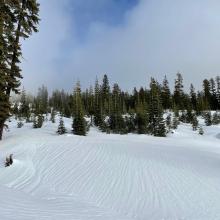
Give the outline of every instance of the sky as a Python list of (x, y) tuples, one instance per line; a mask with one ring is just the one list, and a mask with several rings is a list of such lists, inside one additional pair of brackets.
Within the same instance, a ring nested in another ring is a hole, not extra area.
[(39, 33), (35, 34), (22, 43), (23, 47), (23, 58), (22, 62), (23, 76), (22, 85), (27, 91), (34, 92), (43, 84), (47, 86), (49, 91), (62, 88), (71, 92), (78, 79), (84, 89), (94, 83), (96, 76), (101, 80), (104, 74), (108, 75), (111, 83), (117, 82), (124, 89), (130, 91), (134, 87), (148, 87), (151, 76), (161, 82), (166, 75), (172, 87), (177, 71), (183, 75), (186, 90), (192, 82), (196, 88), (201, 89), (202, 79), (214, 77), (220, 74), (220, 0), (108, 0), (40, 0), (40, 18)]

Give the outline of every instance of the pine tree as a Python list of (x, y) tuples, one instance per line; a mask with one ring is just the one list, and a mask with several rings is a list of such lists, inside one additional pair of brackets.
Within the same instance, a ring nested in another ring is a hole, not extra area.
[(26, 119), (27, 122), (31, 121), (30, 120), (30, 114), (31, 114), (30, 112), (29, 103), (28, 103), (25, 90), (23, 89), (21, 93), (20, 105), (19, 112), (19, 116)]
[(54, 109), (54, 107), (51, 112), (51, 116), (50, 121), (53, 123), (57, 122), (55, 120), (56, 113)]
[(140, 103), (137, 107), (136, 111), (135, 122), (136, 129), (138, 134), (147, 134), (148, 132), (148, 124), (149, 120), (148, 119), (148, 115), (147, 110), (146, 110), (144, 105)]
[(133, 113), (130, 113), (129, 116), (125, 116), (125, 121), (126, 129), (128, 133), (132, 133), (136, 131), (135, 124), (135, 117)]
[(171, 93), (169, 88), (169, 84), (167, 79), (165, 75), (164, 81), (163, 79), (163, 84), (161, 90), (161, 96), (163, 109), (171, 109), (172, 107), (171, 97)]
[(212, 119), (211, 112), (206, 112), (204, 116), (205, 120), (206, 127), (207, 126), (211, 126), (212, 124)]
[(112, 103), (111, 107), (111, 111), (109, 119), (109, 126), (111, 130), (115, 133), (126, 133), (124, 118), (122, 116), (121, 111), (122, 113), (120, 102), (120, 92), (121, 92), (119, 87), (118, 84), (114, 84), (113, 87), (111, 103)]
[(73, 132), (74, 134), (84, 136), (86, 135), (86, 122), (84, 118), (83, 105), (82, 106), (81, 91), (80, 84), (81, 83), (77, 82), (74, 92), (73, 96), (74, 98), (74, 100), (73, 100), (75, 108), (73, 118), (73, 125), (72, 123)]
[(18, 87), (20, 86), (21, 73), (20, 65), (20, 59), (22, 54), (20, 40), (21, 42), (21, 38), (25, 39), (29, 37), (33, 32), (37, 32), (37, 25), (39, 21), (38, 13), (39, 11), (39, 5), (36, 0), (9, 1), (1, 1), (0, 2), (0, 54), (0, 118), (0, 140), (2, 139), (2, 135), (4, 126), (6, 121), (9, 116), (10, 108), (10, 100), (9, 102), (11, 92), (19, 93)]
[(190, 86), (190, 99), (192, 107), (192, 109), (196, 111), (197, 113), (198, 110), (197, 97), (194, 86), (193, 85), (192, 83)]
[(177, 79), (175, 81), (175, 86), (174, 93), (173, 97), (175, 106), (179, 109), (184, 109), (183, 102), (182, 103), (184, 95), (183, 88), (183, 79), (181, 74), (179, 73), (177, 73)]
[(216, 79), (216, 96), (218, 104), (217, 107), (218, 111), (220, 108), (220, 76), (217, 76)]
[(204, 98), (203, 100), (204, 104), (204, 110), (209, 110), (211, 106), (210, 107), (211, 99), (210, 84), (209, 80), (205, 79), (203, 82)]
[(172, 127), (175, 131), (178, 127), (179, 123), (179, 118), (174, 115), (173, 121), (172, 123)]
[(20, 121), (17, 123), (17, 128), (22, 128), (24, 124), (22, 123), (24, 122)]
[(192, 125), (193, 131), (197, 130), (198, 126), (198, 120), (196, 116), (197, 115), (193, 115), (192, 121)]
[(95, 82), (95, 86), (94, 103), (94, 122), (95, 126), (99, 127), (100, 128), (101, 128), (104, 122), (104, 117), (102, 104), (101, 93), (100, 85), (99, 84), (98, 80), (97, 78)]
[(59, 135), (62, 135), (66, 133), (66, 130), (62, 116), (61, 115), (59, 122), (59, 124), (57, 132)]
[(213, 126), (214, 125), (216, 125), (220, 124), (220, 114), (216, 112), (213, 114), (212, 121)]
[(38, 125), (36, 116), (34, 116), (33, 119), (33, 127), (34, 129), (38, 128)]
[(209, 81), (210, 87), (210, 91), (211, 95), (210, 100), (210, 105), (212, 110), (216, 110), (218, 106), (218, 102), (217, 98), (216, 89), (215, 82), (213, 78), (212, 77)]
[[(159, 86), (157, 82), (152, 78), (151, 80), (150, 87), (150, 99), (149, 114), (148, 112), (149, 118), (149, 129), (150, 133), (156, 136), (160, 135), (163, 136), (167, 133), (166, 132), (163, 128), (165, 128), (165, 124), (163, 118), (163, 111), (161, 103), (161, 99), (160, 95)], [(162, 131), (161, 132), (157, 129), (162, 129)]]
[(193, 119), (193, 115), (191, 107), (187, 107), (186, 118), (186, 123), (191, 123)]
[(39, 114), (37, 118), (37, 127), (40, 128), (42, 127), (44, 120), (44, 116), (41, 114)]
[(33, 128), (41, 128), (43, 124), (44, 120), (44, 116), (41, 114), (36, 114), (34, 115), (33, 124)]
[(166, 133), (167, 133), (163, 117), (161, 116), (163, 115), (159, 115), (159, 117), (157, 119), (156, 125), (154, 133), (154, 136), (159, 137), (166, 137)]
[(107, 75), (105, 74), (103, 78), (103, 83), (101, 89), (101, 94), (102, 104), (102, 108), (104, 112), (104, 114), (109, 115), (110, 111), (110, 90), (109, 81)]
[(187, 123), (187, 115), (185, 110), (183, 110), (182, 109), (181, 114), (179, 118), (179, 122), (180, 121), (184, 123)]

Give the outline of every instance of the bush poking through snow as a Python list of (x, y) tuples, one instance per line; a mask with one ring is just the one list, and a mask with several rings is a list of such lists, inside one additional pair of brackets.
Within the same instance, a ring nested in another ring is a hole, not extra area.
[(200, 125), (199, 130), (199, 134), (202, 135), (204, 134), (204, 131), (202, 127)]
[(13, 163), (13, 157), (12, 159), (13, 154), (10, 154), (8, 158), (7, 156), (5, 162), (5, 167), (8, 167), (12, 165)]
[(22, 128), (24, 124), (22, 123), (24, 122), (20, 121), (17, 123), (17, 128)]

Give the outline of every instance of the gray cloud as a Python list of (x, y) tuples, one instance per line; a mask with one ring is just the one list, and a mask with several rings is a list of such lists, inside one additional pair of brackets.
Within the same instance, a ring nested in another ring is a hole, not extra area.
[[(183, 74), (187, 88), (192, 81), (197, 87), (199, 87), (203, 78), (219, 75), (220, 69), (220, 64), (219, 60), (220, 54), (220, 18), (219, 14), (220, 8), (220, 3), (216, 0), (196, 0), (192, 1), (188, 0), (183, 1), (167, 0), (166, 1), (140, 0), (139, 4), (134, 8), (127, 12), (125, 21), (123, 25), (114, 27), (101, 22), (92, 22), (88, 28), (87, 37), (87, 41), (82, 44), (78, 43), (78, 39), (74, 33), (74, 21), (70, 22), (71, 16), (65, 13), (65, 8), (61, 0), (45, 0), (42, 4), (42, 20), (40, 33), (27, 42), (24, 47), (24, 56), (28, 59), (23, 62), (24, 72), (24, 84), (27, 89), (35, 88), (44, 83), (50, 88), (64, 88), (70, 90), (77, 78), (81, 81), (83, 86), (87, 86), (94, 82), (95, 76), (100, 76), (108, 72), (111, 81), (119, 83), (123, 88), (128, 89), (132, 86), (148, 86), (150, 76), (156, 77), (160, 81), (166, 73), (171, 84), (178, 70)], [(53, 10), (50, 9), (53, 2)]]

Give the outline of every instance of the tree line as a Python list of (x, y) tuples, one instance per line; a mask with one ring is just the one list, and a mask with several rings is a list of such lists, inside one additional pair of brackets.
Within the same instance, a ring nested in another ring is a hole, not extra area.
[[(156, 136), (164, 137), (172, 129), (176, 129), (180, 121), (186, 123), (191, 123), (193, 130), (197, 130), (200, 126), (196, 117), (202, 115), (205, 119), (206, 125), (217, 124), (220, 122), (220, 116), (218, 112), (220, 108), (220, 77), (203, 80), (203, 89), (196, 92), (194, 86), (190, 84), (190, 92), (186, 93), (184, 89), (183, 78), (181, 74), (177, 73), (172, 93), (166, 76), (161, 84), (152, 77), (148, 88), (141, 87), (140, 89), (134, 88), (132, 92), (123, 91), (117, 83), (113, 83), (112, 89), (107, 75), (105, 75), (100, 83), (97, 78), (95, 84), (85, 91), (81, 91), (81, 87), (79, 81), (75, 86), (73, 92), (69, 94), (63, 90), (56, 90), (49, 96), (46, 86), (42, 86), (39, 90), (37, 96), (30, 98), (27, 97), (23, 89), (21, 96), (20, 101), (14, 104), (13, 113), (19, 117), (25, 117), (27, 121), (31, 121), (31, 115), (34, 115), (34, 122), (35, 128), (42, 126), (43, 118), (45, 114), (51, 113), (51, 122), (58, 111), (61, 116), (60, 121), (62, 127), (58, 130), (64, 131), (65, 130), (62, 118), (64, 116), (69, 118), (73, 118), (72, 128), (74, 133), (80, 135), (85, 135), (89, 125), (96, 126), (102, 131), (108, 133), (113, 133), (124, 134), (128, 133), (149, 134)], [(85, 117), (90, 118), (90, 123), (86, 122)], [(210, 112), (212, 110), (217, 112), (213, 116)], [(164, 112), (168, 112), (165, 118)], [(172, 116), (169, 112), (173, 112)]]

